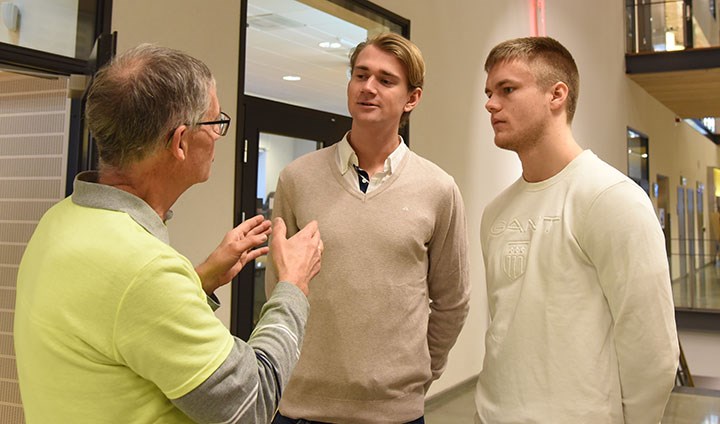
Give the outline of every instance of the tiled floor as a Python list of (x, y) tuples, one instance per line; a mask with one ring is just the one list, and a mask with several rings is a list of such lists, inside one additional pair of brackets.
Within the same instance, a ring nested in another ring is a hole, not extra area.
[[(720, 391), (713, 391), (704, 389), (678, 388), (672, 393), (666, 408), (662, 424), (720, 424)], [(464, 383), (437, 396), (430, 399), (426, 402), (425, 419), (427, 424), (473, 424), (474, 408), (474, 380)]]
[(672, 284), (675, 306), (679, 308), (694, 309), (707, 309), (720, 311), (720, 262), (717, 266), (712, 264), (704, 266), (697, 271), (694, 276), (688, 276), (674, 280)]

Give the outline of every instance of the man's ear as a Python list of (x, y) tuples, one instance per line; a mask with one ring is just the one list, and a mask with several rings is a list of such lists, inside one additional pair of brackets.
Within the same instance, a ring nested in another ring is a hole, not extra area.
[(409, 112), (413, 110), (419, 103), (422, 95), (422, 89), (418, 87), (410, 92), (408, 99), (404, 107), (404, 112)]
[(189, 128), (185, 125), (179, 125), (173, 132), (167, 146), (173, 156), (177, 159), (183, 161), (187, 156), (187, 142), (186, 137), (189, 133)]
[(558, 110), (565, 107), (567, 102), (567, 98), (569, 93), (569, 89), (566, 83), (561, 81), (554, 84), (551, 88), (551, 100), (550, 106), (552, 110)]

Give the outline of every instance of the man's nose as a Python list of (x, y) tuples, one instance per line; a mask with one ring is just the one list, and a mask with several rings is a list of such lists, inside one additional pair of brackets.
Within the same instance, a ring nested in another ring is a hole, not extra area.
[(492, 113), (493, 112), (497, 111), (499, 108), (498, 102), (491, 97), (490, 97), (485, 104), (485, 107), (487, 111)]
[(370, 76), (363, 82), (362, 87), (361, 87), (364, 92), (374, 93), (376, 92), (376, 88), (377, 80), (374, 76)]

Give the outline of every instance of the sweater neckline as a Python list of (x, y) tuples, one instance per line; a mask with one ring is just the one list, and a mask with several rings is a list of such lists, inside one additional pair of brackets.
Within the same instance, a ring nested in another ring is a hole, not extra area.
[(559, 182), (565, 179), (566, 175), (570, 174), (580, 167), (592, 157), (595, 157), (594, 153), (589, 149), (583, 151), (565, 166), (561, 171), (549, 178), (538, 182), (529, 182), (525, 181), (521, 174), (519, 181), (520, 185), (527, 191), (540, 191), (550, 187)]
[(377, 188), (369, 193), (362, 193), (347, 180), (344, 177), (338, 168), (336, 161), (338, 145), (340, 143), (335, 143), (329, 151), (330, 153), (328, 156), (329, 160), (327, 162), (331, 169), (331, 173), (342, 188), (355, 197), (364, 201), (370, 200), (382, 193), (390, 186), (394, 183), (401, 174), (412, 156), (416, 155), (410, 150), (406, 151), (396, 169), (394, 169), (392, 175)]

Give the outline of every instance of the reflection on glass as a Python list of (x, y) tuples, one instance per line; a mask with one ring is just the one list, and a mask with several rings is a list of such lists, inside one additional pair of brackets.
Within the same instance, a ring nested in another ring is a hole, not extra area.
[[(4, 2), (0, 3), (2, 16), (8, 15), (9, 19), (0, 19), (0, 42), (84, 60), (88, 59), (95, 40), (95, 21), (97, 14), (97, 1), (79, 0), (40, 0), (36, 1), (24, 1)], [(7, 27), (10, 22), (15, 22), (15, 29)]]
[(337, 1), (321, 0), (249, 0), (248, 5), (245, 83), (245, 94), (337, 114), (348, 116), (345, 93), (348, 79), (349, 50), (373, 34), (390, 31), (400, 32), (400, 27), (380, 17), (350, 6), (346, 8), (339, 6)]
[[(712, 310), (720, 313), (720, 214), (717, 210), (720, 200), (715, 192), (706, 193), (704, 184), (697, 181), (695, 190), (682, 185), (678, 187), (677, 207), (678, 237), (672, 239), (672, 263), (677, 266), (671, 267), (673, 297), (676, 308), (687, 310)], [(714, 204), (708, 218), (705, 224), (704, 203), (705, 194)], [(715, 171), (710, 174), (715, 176)]]
[[(702, 3), (698, 4), (694, 7), (688, 6), (684, 0), (669, 0), (671, 1), (631, 2), (626, 8), (626, 31), (627, 49), (629, 53), (649, 51), (667, 51), (682, 50), (689, 47), (694, 48), (716, 46), (720, 45), (720, 39), (715, 25), (716, 20), (714, 8), (708, 7), (701, 7)], [(693, 38), (685, 40), (689, 29)], [(692, 28), (686, 28), (689, 22)]]
[[(267, 219), (271, 218), (276, 185), (281, 170), (293, 160), (303, 155), (322, 147), (322, 143), (310, 140), (289, 137), (260, 132), (259, 141), (257, 199), (257, 213), (264, 215)], [(253, 325), (257, 323), (262, 306), (266, 302), (264, 285), (267, 256), (260, 256), (255, 262)]]
[(643, 136), (628, 128), (627, 133), (628, 161), (628, 176), (639, 185), (641, 186), (646, 193), (649, 193), (649, 180), (648, 157), (648, 138)]

